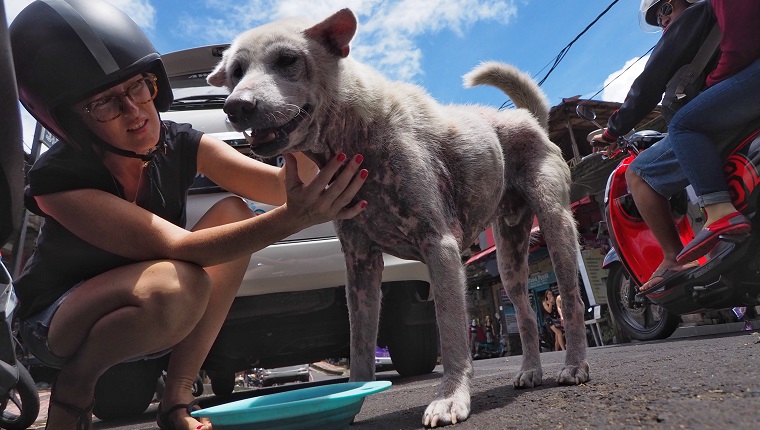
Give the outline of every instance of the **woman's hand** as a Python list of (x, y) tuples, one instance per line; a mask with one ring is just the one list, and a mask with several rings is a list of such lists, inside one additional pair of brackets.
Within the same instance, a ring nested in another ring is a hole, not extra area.
[(289, 213), (299, 219), (304, 228), (310, 226), (337, 219), (350, 219), (362, 212), (368, 204), (364, 199), (349, 206), (369, 174), (366, 169), (359, 169), (364, 157), (358, 154), (346, 162), (346, 155), (341, 153), (323, 167), (310, 183), (304, 184), (298, 176), (298, 160), (291, 154), (286, 154), (286, 176), (285, 181), (287, 196), (287, 201), (285, 205)]

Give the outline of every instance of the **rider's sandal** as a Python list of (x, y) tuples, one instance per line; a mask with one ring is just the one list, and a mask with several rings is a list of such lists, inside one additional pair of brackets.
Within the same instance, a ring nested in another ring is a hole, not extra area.
[(661, 268), (654, 272), (650, 278), (650, 280), (657, 278), (661, 278), (661, 280), (646, 288), (639, 289), (636, 295), (638, 297), (647, 295), (662, 288), (666, 284), (686, 274), (689, 269), (699, 266), (700, 265), (696, 262), (685, 264), (681, 269), (676, 270), (672, 269)]
[(750, 233), (751, 229), (751, 222), (747, 217), (738, 212), (734, 212), (719, 219), (700, 231), (691, 242), (685, 246), (675, 259), (679, 262), (683, 263), (697, 260), (709, 252), (718, 244), (720, 236), (734, 234), (738, 235)]
[[(59, 400), (54, 399), (52, 396), (52, 389), (51, 391), (51, 396), (49, 401), (50, 405), (62, 409), (72, 415), (77, 417), (76, 426), (76, 430), (89, 430), (90, 426), (90, 420), (89, 415), (92, 411), (95, 405), (95, 401), (85, 408), (81, 408)], [(47, 423), (44, 429), (48, 429)]]
[[(183, 409), (187, 409), (189, 414), (188, 404), (178, 404), (174, 405), (167, 410), (162, 412), (161, 403), (159, 403), (158, 413), (157, 418), (157, 424), (160, 429), (165, 430), (180, 430), (173, 423), (170, 419), (170, 416), (177, 411)], [(202, 429), (204, 425), (202, 423), (196, 427), (196, 430)], [(194, 405), (194, 409), (200, 409), (199, 405)]]

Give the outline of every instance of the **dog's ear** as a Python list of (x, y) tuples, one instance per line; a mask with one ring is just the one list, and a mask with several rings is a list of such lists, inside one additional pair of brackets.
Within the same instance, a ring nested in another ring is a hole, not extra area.
[(357, 27), (357, 19), (350, 9), (346, 8), (337, 12), (323, 21), (310, 28), (306, 29), (304, 33), (309, 37), (314, 39), (323, 44), (332, 52), (341, 57), (347, 57), (349, 53), (349, 43), (355, 34)]
[(207, 83), (212, 86), (221, 87), (225, 85), (226, 81), (226, 68), (227, 58), (226, 53), (222, 57), (220, 61), (215, 67), (213, 71), (208, 75), (207, 79)]

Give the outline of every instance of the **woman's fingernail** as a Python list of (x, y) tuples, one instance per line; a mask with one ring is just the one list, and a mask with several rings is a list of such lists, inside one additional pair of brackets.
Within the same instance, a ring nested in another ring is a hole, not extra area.
[(359, 154), (357, 154), (354, 159), (357, 164), (360, 164), (363, 160), (363, 155)]
[(337, 157), (337, 161), (342, 162), (346, 159), (346, 154), (344, 153), (340, 153)]
[(364, 169), (363, 169), (360, 171), (360, 175), (361, 179), (366, 179), (368, 176), (368, 170)]
[(368, 203), (366, 201), (362, 201), (360, 205), (360, 206), (362, 209), (366, 208)]

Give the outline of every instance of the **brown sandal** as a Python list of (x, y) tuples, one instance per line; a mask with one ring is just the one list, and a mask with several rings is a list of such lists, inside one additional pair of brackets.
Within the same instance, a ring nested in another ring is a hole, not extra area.
[[(52, 396), (52, 391), (51, 389), (50, 405), (60, 408), (68, 413), (77, 417), (76, 426), (76, 430), (89, 430), (90, 426), (89, 414), (91, 413), (94, 408), (95, 404), (94, 400), (87, 408), (81, 408), (59, 400), (55, 400)], [(47, 430), (47, 422), (45, 428)]]
[[(188, 404), (176, 404), (171, 407), (166, 411), (162, 411), (161, 404), (159, 403), (157, 419), (157, 424), (160, 429), (165, 430), (180, 430), (174, 425), (170, 419), (170, 416), (177, 411), (182, 409), (186, 409), (189, 415), (190, 411)], [(193, 405), (195, 410), (200, 409), (199, 405)], [(204, 424), (200, 424), (202, 425), (197, 426), (197, 429), (201, 429)]]

